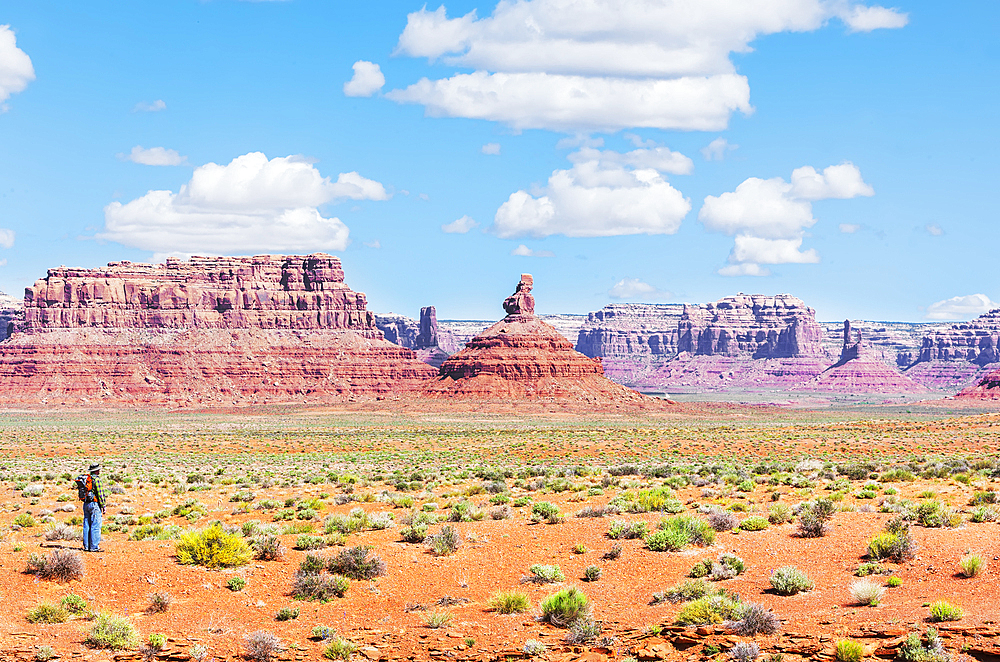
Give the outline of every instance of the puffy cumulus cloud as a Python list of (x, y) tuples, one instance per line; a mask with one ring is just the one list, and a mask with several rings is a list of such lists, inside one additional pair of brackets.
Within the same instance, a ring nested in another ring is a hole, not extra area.
[(129, 154), (117, 154), (120, 159), (127, 160), (138, 164), (156, 166), (175, 166), (187, 164), (187, 156), (181, 156), (176, 150), (159, 147), (155, 147), (147, 149), (140, 146), (134, 146)]
[(1000, 303), (991, 301), (985, 294), (972, 294), (974, 295), (958, 296), (931, 304), (927, 309), (926, 318), (934, 320), (958, 320), (967, 319), (981, 315), (994, 309), (1000, 308)]
[(254, 152), (236, 158), (226, 165), (209, 163), (196, 168), (189, 182), (181, 186), (178, 192), (155, 190), (125, 204), (114, 202), (105, 207), (105, 228), (96, 237), (164, 255), (171, 254), (234, 254), (328, 250), (342, 250), (347, 247), (349, 230), (338, 218), (326, 218), (316, 209), (319, 205), (338, 200), (384, 200), (388, 197), (383, 186), (354, 172), (340, 174), (335, 182), (321, 175), (313, 165), (301, 157), (291, 156), (268, 160), (264, 153)]
[(13, 247), (15, 240), (15, 233), (13, 230), (0, 228), (0, 247), (8, 249)]
[(35, 80), (35, 74), (30, 57), (16, 45), (16, 36), (10, 25), (0, 25), (0, 111), (6, 110), (5, 101), (13, 94), (23, 91), (29, 83)]
[(689, 172), (689, 158), (662, 148), (645, 149), (621, 153), (584, 148), (568, 156), (573, 165), (570, 169), (554, 171), (545, 187), (534, 196), (523, 189), (512, 193), (507, 201), (497, 210), (491, 231), (503, 238), (523, 236), (542, 237), (558, 234), (574, 237), (591, 237), (642, 234), (674, 234), (691, 208), (690, 202), (662, 176), (660, 171)]
[(481, 149), (481, 153), (488, 155), (499, 155), (501, 152), (501, 145), (495, 142), (491, 142), (483, 145)]
[(152, 102), (138, 102), (133, 108), (133, 112), (157, 112), (165, 110), (167, 107), (163, 99)]
[(710, 161), (716, 160), (719, 161), (724, 160), (727, 153), (738, 148), (738, 145), (730, 144), (724, 137), (719, 137), (700, 150), (705, 160)]
[(360, 60), (352, 64), (353, 76), (343, 87), (344, 95), (352, 97), (370, 97), (384, 86), (385, 80), (379, 65), (368, 61)]
[(555, 256), (554, 252), (546, 250), (535, 250), (528, 248), (525, 244), (521, 244), (512, 250), (510, 254), (513, 256), (534, 257), (553, 257)]
[(395, 52), (475, 70), (439, 80), (424, 79), (405, 89), (388, 93), (396, 101), (423, 104), (430, 115), (480, 118), (503, 122), (518, 128), (612, 131), (630, 126), (669, 129), (717, 130), (725, 127), (732, 112), (751, 112), (747, 79), (737, 74), (729, 56), (750, 51), (752, 42), (760, 36), (788, 31), (801, 32), (816, 30), (831, 18), (840, 18), (853, 31), (905, 25), (905, 16), (893, 10), (842, 0), (656, 0), (628, 3), (611, 0), (522, 0), (518, 2), (499, 2), (490, 17), (478, 18), (476, 11), (450, 19), (444, 7), (410, 13)]
[(463, 216), (450, 223), (441, 226), (441, 230), (446, 233), (457, 234), (464, 234), (478, 226), (478, 223), (473, 219), (467, 215), (463, 215)]
[(623, 278), (616, 283), (608, 292), (609, 296), (616, 299), (643, 300), (647, 301), (668, 299), (672, 298), (673, 294), (667, 291), (661, 290), (637, 278)]
[(817, 222), (812, 213), (812, 202), (824, 199), (841, 199), (874, 195), (874, 189), (864, 182), (857, 167), (849, 162), (829, 167), (820, 172), (809, 166), (793, 170), (790, 183), (781, 178), (768, 179), (748, 178), (733, 191), (717, 196), (707, 196), (699, 213), (699, 219), (707, 229), (735, 236), (735, 244), (728, 260), (729, 264), (718, 272), (723, 275), (767, 275), (768, 270), (759, 268), (759, 264), (819, 263), (819, 255), (813, 248), (802, 252), (801, 247), (806, 230)]

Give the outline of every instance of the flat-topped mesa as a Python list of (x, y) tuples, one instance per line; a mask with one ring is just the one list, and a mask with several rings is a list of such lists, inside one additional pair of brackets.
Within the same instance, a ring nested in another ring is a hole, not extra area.
[(86, 328), (125, 329), (248, 329), (349, 330), (371, 339), (382, 339), (363, 293), (353, 292), (344, 282), (344, 273), (339, 258), (319, 253), (303, 256), (195, 257), (187, 261), (169, 257), (164, 265), (113, 262), (101, 269), (78, 269), (62, 267), (48, 270), (47, 276), (25, 290), (25, 320), (17, 329), (29, 333), (57, 329)]
[(994, 309), (969, 322), (954, 325), (949, 329), (941, 330), (924, 337), (918, 362), (935, 361), (958, 361), (974, 363), (978, 365), (1000, 362), (1000, 309)]
[(741, 295), (726, 297), (713, 304), (685, 306), (679, 325), (678, 351), (703, 356), (715, 355), (751, 358), (783, 358), (818, 357), (823, 355), (822, 345), (823, 331), (815, 318), (815, 311), (798, 298), (787, 294), (771, 296), (757, 295)]

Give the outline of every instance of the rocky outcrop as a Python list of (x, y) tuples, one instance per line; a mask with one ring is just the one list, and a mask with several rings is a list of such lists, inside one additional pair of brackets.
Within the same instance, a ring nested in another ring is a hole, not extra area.
[(0, 291), (0, 342), (9, 337), (16, 325), (22, 322), (24, 315), (24, 308), (22, 300), (4, 293)]
[(926, 388), (880, 360), (865, 341), (861, 332), (852, 328), (851, 322), (847, 319), (843, 324), (841, 357), (838, 362), (824, 371), (813, 380), (800, 386), (795, 390), (826, 392), (845, 394), (878, 393), (885, 394), (917, 394), (929, 392)]
[(1000, 308), (989, 312), (970, 322), (938, 327), (923, 337), (917, 360), (906, 372), (908, 376), (932, 388), (954, 392), (966, 388), (974, 388), (988, 375), (1000, 367)]
[(441, 366), (438, 379), (424, 391), (428, 396), (436, 398), (500, 401), (523, 400), (585, 403), (597, 407), (624, 407), (660, 406), (663, 401), (647, 398), (604, 377), (600, 361), (581, 354), (554, 328), (535, 316), (530, 275), (523, 275), (516, 292), (503, 303), (507, 316), (468, 342), (464, 349), (447, 359)]
[(365, 295), (349, 290), (338, 258), (317, 253), (305, 256), (261, 256), (250, 258), (194, 258), (190, 261), (169, 260), (164, 266), (115, 262), (102, 269), (54, 269), (25, 292), (25, 319), (12, 336), (0, 344), (0, 396), (5, 402), (82, 403), (223, 406), (275, 402), (320, 402), (347, 397), (379, 397), (419, 390), (436, 370), (417, 359), (413, 352), (385, 341), (366, 305)]
[(421, 307), (420, 319), (416, 320), (398, 315), (376, 315), (376, 325), (389, 342), (414, 350), (420, 359), (436, 368), (440, 366), (447, 357), (458, 351), (459, 346), (451, 332), (440, 328), (437, 320), (435, 306)]
[(976, 383), (964, 389), (958, 393), (957, 397), (963, 399), (1000, 399), (1000, 367), (988, 373), (984, 376), (976, 381)]

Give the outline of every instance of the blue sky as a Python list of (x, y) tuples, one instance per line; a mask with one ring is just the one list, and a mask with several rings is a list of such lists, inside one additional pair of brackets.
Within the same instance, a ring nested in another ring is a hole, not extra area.
[(819, 319), (966, 319), (1000, 302), (995, 266), (998, 234), (995, 212), (1000, 5), (994, 2), (874, 4), (842, 0), (679, 0), (659, 2), (540, 0), (516, 3), (352, 3), (304, 0), (245, 2), (233, 0), (110, 3), (7, 0), (0, 9), (0, 130), (0, 289), (16, 294), (54, 265), (93, 267), (115, 260), (149, 261), (166, 255), (330, 252), (343, 258), (349, 285), (368, 294), (371, 310), (416, 315), (421, 305), (435, 304), (441, 318), (495, 318), (521, 272), (534, 273), (540, 312), (588, 312), (613, 301), (711, 301), (735, 292), (792, 293), (816, 308)]

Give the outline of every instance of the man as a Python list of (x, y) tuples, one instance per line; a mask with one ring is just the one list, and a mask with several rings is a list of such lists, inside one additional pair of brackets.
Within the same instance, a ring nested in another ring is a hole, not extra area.
[(92, 489), (86, 493), (83, 508), (84, 513), (83, 532), (83, 547), (85, 551), (96, 552), (102, 551), (99, 547), (101, 536), (102, 516), (106, 510), (107, 498), (107, 493), (100, 477), (101, 465), (97, 463), (89, 465), (89, 472), (92, 483)]

